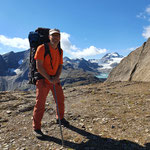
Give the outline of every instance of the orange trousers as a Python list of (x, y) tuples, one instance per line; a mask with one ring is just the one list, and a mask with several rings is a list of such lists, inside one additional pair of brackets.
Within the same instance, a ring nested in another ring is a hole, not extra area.
[[(53, 84), (50, 84), (46, 83), (44, 79), (43, 79), (36, 81), (36, 103), (34, 107), (33, 114), (33, 127), (34, 131), (36, 129), (41, 129), (41, 121), (43, 117), (45, 109), (45, 104), (47, 96), (50, 90), (51, 90), (56, 103), (55, 95), (54, 91)], [(64, 116), (64, 96), (62, 88), (60, 83), (56, 83), (58, 84), (55, 84), (56, 93), (57, 97), (58, 108), (59, 110), (60, 118), (61, 120)], [(56, 110), (56, 117), (58, 120), (58, 115)], [(57, 111), (57, 106), (56, 109)]]

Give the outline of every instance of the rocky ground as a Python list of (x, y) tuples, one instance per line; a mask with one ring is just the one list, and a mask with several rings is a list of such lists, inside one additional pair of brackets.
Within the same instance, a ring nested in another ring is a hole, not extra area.
[(65, 117), (71, 124), (70, 128), (63, 127), (64, 147), (61, 146), (61, 138), (59, 126), (55, 124), (55, 104), (50, 93), (47, 99), (45, 115), (42, 121), (42, 129), (47, 136), (43, 139), (37, 139), (32, 132), (32, 113), (35, 102), (35, 91), (23, 92), (24, 91), (7, 92), (0, 92), (0, 149), (5, 150), (58, 150), (62, 149), (69, 150), (75, 149), (76, 150), (150, 150), (150, 83), (134, 82), (114, 82), (112, 83), (100, 83), (82, 86), (64, 87), (64, 92), (66, 99), (65, 103), (66, 105)]

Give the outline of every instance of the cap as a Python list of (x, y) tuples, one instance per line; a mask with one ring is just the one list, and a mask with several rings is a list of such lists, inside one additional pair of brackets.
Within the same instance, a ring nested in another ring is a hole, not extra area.
[(60, 30), (56, 29), (50, 29), (49, 31), (49, 35), (51, 35), (55, 33), (56, 33), (60, 34)]

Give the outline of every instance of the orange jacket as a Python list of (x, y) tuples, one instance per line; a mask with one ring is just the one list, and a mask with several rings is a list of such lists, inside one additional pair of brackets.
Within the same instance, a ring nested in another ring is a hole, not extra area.
[[(42, 60), (43, 62), (43, 66), (48, 75), (50, 75), (54, 76), (56, 73), (59, 66), (60, 65), (64, 64), (63, 63), (63, 51), (61, 52), (61, 56), (57, 47), (57, 49), (52, 48), (52, 46), (50, 44), (49, 42), (50, 53), (52, 58), (52, 60), (50, 60), (50, 57), (48, 53), (44, 59), (45, 49), (44, 44), (43, 44), (38, 47), (34, 57), (35, 60)], [(50, 61), (52, 61), (52, 63), (53, 69), (52, 69)]]

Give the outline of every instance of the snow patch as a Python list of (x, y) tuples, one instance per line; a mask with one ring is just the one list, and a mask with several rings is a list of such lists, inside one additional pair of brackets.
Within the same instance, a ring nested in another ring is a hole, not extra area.
[(24, 71), (19, 70), (21, 69), (8, 68), (8, 72), (13, 73), (15, 72), (17, 75), (22, 73)]
[(118, 57), (118, 54), (116, 53), (112, 53), (112, 56)]
[(103, 69), (112, 69), (111, 65), (110, 67), (111, 64), (101, 64), (103, 67)]
[(69, 61), (65, 61), (70, 64), (72, 63)]
[(100, 60), (98, 59), (91, 59), (90, 62), (93, 63), (99, 63)]
[(111, 65), (114, 63), (118, 63), (118, 65), (123, 58), (111, 58), (112, 59), (107, 61), (109, 62), (107, 63), (98, 64), (104, 67), (102, 68), (104, 69), (112, 69)]
[(23, 73), (21, 72), (24, 72), (19, 69), (15, 69), (14, 71), (17, 75)]
[(120, 63), (120, 61), (124, 58), (110, 58), (113, 60), (109, 60), (109, 63), (112, 63), (110, 64), (115, 63)]
[(23, 59), (22, 59), (18, 61), (18, 63), (20, 66), (23, 62)]

